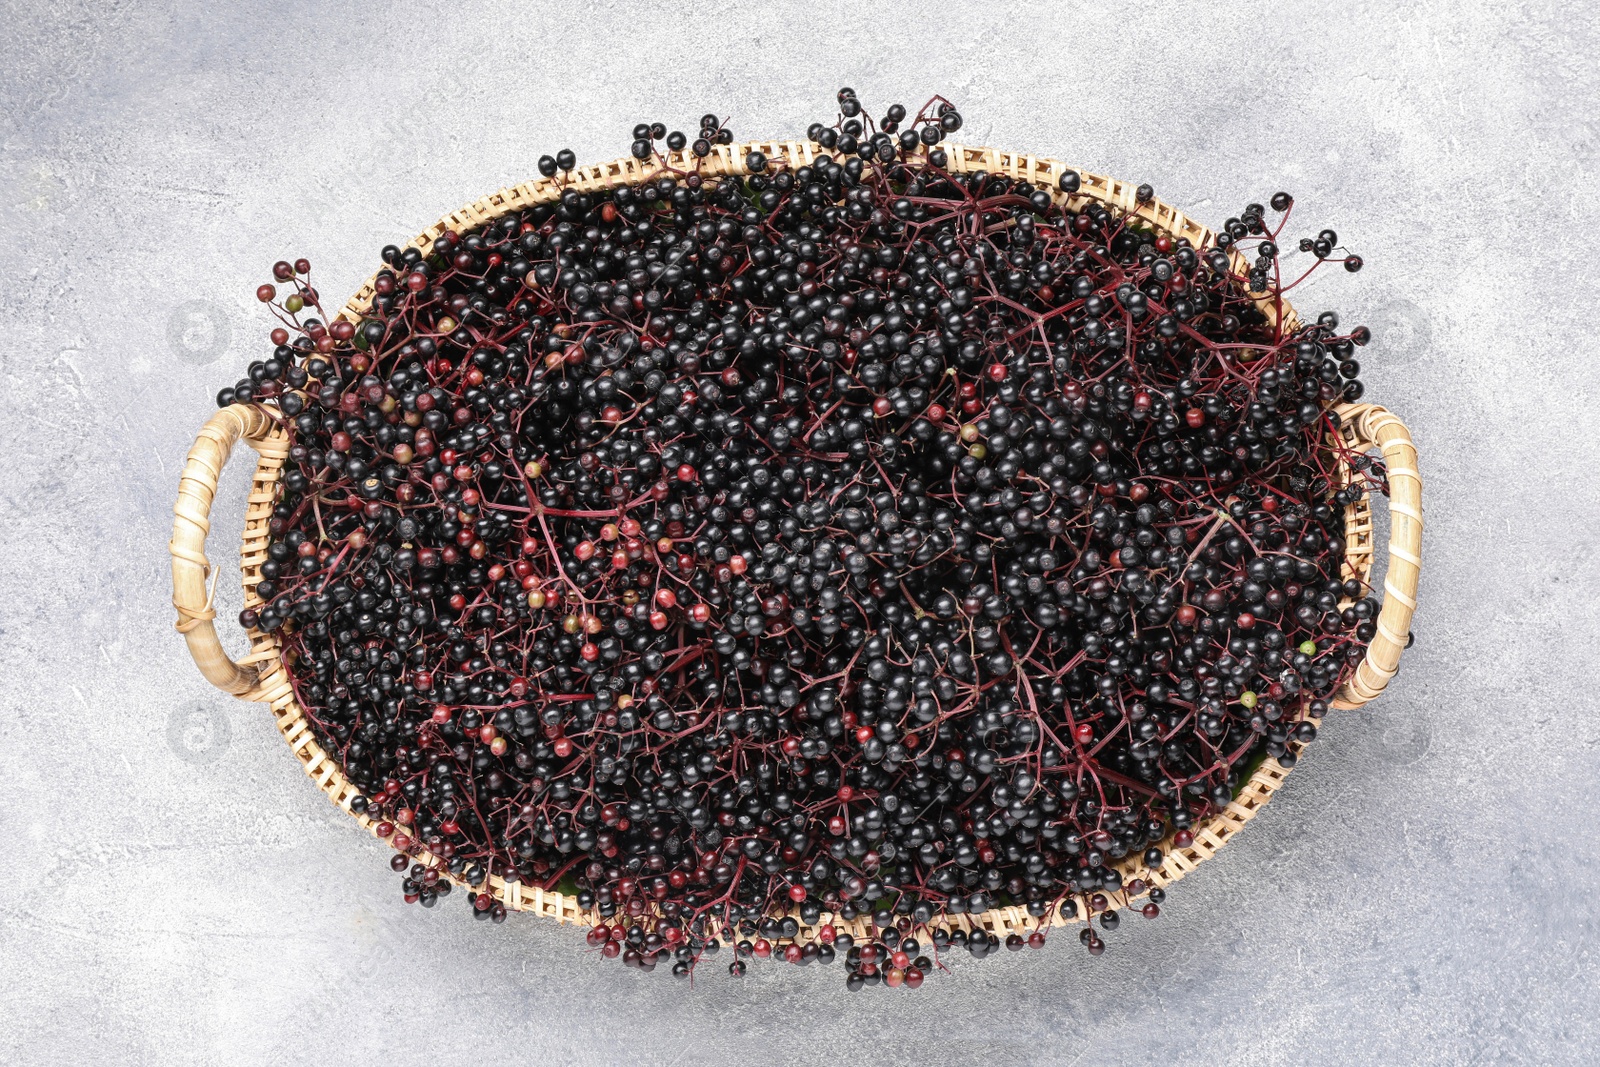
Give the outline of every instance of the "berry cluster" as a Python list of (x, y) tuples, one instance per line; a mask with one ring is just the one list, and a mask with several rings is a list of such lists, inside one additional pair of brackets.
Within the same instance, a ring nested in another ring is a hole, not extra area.
[[(632, 154), (659, 165), (653, 178), (602, 193), (575, 190), (420, 249), (386, 247), (368, 314), (327, 323), (303, 263), (280, 263), (258, 295), (282, 317), (274, 353), (218, 401), (273, 401), (293, 437), (249, 626), (280, 633), (298, 702), (394, 847), (407, 899), (431, 906), (458, 879), (480, 918), (504, 919), (484, 884), (489, 873), (570, 892), (597, 916), (590, 944), (645, 970), (668, 958), (680, 976), (730, 941), (737, 956), (848, 962), (849, 984), (920, 985), (952, 946), (984, 956), (1001, 942), (949, 919), (1008, 903), (1040, 918), (1094, 917), (1106, 931), (1137, 896), (1153, 918), (1163, 895), (1142, 877), (1226, 803), (1259, 758), (1291, 763), (1373, 634), (1374, 601), (1343, 577), (1343, 507), (1382, 479), (1381, 465), (1336, 451), (1332, 405), (1361, 396), (1353, 353), (1368, 331), (1340, 332), (1334, 314), (1288, 329), (1278, 244), (1292, 201), (1250, 206), (1203, 249), (1079, 196), (1076, 173), (1051, 188), (950, 168), (941, 141), (962, 119), (943, 99), (869, 123), (847, 89), (835, 124), (808, 131), (824, 154), (793, 170), (750, 152), (742, 178), (702, 174), (728, 127), (708, 114), (697, 139), (641, 123)], [(1307, 241), (1313, 267), (1337, 256), (1335, 235)], [(563, 183), (576, 160), (563, 151), (540, 168)], [(1228, 246), (1254, 254), (1245, 277), (1230, 268)], [(870, 916), (871, 938), (834, 927)]]

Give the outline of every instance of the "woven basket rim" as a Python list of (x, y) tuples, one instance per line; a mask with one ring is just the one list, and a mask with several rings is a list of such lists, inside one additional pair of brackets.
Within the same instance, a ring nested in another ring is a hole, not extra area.
[[(771, 166), (797, 168), (829, 153), (811, 142), (757, 141), (717, 146), (700, 162), (681, 152), (643, 162), (629, 157), (577, 168), (564, 178), (538, 179), (492, 193), (446, 215), (407, 244), (427, 254), (441, 233), (474, 229), (506, 213), (555, 199), (568, 188), (591, 192), (671, 174), (696, 173), (709, 180), (748, 174), (744, 160), (751, 150), (763, 153)], [(1069, 165), (1046, 157), (946, 143), (947, 171), (985, 171), (1031, 182), (1061, 204), (1076, 207), (1093, 200), (1138, 219), (1173, 237), (1187, 237), (1197, 250), (1215, 246), (1213, 231), (1159, 200), (1137, 201), (1136, 184), (1079, 170), (1081, 185), (1076, 194), (1061, 193), (1056, 182)], [(361, 793), (316, 741), (293, 692), (277, 633), (249, 630), (250, 652), (238, 665), (258, 672), (254, 685), (239, 698), (269, 704), (280, 732), (307, 774), (335, 805), (378, 837), (378, 821), (352, 810), (351, 803)], [(1121, 872), (1124, 886), (1142, 878), (1146, 887), (1139, 894), (1109, 893), (1115, 907), (1126, 906), (1176, 882), (1216, 853), (1265, 806), (1291, 771), (1271, 759), (1264, 759), (1225, 809), (1192, 826), (1193, 845), (1175, 848), (1170, 835), (1159, 844), (1166, 855), (1162, 870), (1150, 871), (1137, 853), (1109, 865)], [(241, 559), (246, 608), (263, 604), (255, 592), (269, 539), (268, 523), (287, 450), (287, 435), (274, 408), (252, 405), (269, 416), (264, 431), (247, 439), (260, 453), (246, 514)], [(485, 888), (510, 911), (532, 912), (562, 922), (592, 924), (602, 921), (597, 912), (578, 907), (575, 897), (490, 874)], [(1022, 906), (997, 907), (981, 914), (944, 914), (935, 923), (954, 929), (1026, 936), (1040, 928), (1086, 921), (1083, 915), (1063, 920), (1053, 902), (1045, 917), (1034, 917)], [(1346, 508), (1344, 575), (1366, 582), (1373, 562), (1372, 517), (1368, 494)], [(1343, 405), (1340, 436), (1344, 447), (1362, 453), (1376, 444), (1360, 434), (1358, 413), (1378, 409), (1371, 405)], [(372, 305), (376, 271), (336, 316), (356, 323)], [(860, 937), (871, 934), (870, 915), (846, 921), (824, 910), (820, 922)], [(1287, 301), (1263, 301), (1262, 311), (1293, 329), (1299, 322)], [(1240, 252), (1228, 250), (1236, 273), (1249, 269)], [(1336, 461), (1342, 480), (1348, 480), (1349, 468), (1342, 454)], [(798, 940), (806, 941), (816, 928), (802, 922)], [(797, 908), (772, 913), (800, 921)], [(435, 859), (425, 851), (415, 852), (421, 863)], [(457, 887), (467, 885), (459, 876), (450, 876)]]

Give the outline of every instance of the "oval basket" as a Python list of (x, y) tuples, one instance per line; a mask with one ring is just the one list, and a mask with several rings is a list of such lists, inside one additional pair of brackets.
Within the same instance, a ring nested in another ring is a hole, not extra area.
[[(170, 546), (177, 625), (203, 675), (217, 687), (244, 700), (268, 703), (285, 740), (309, 777), (337, 805), (376, 836), (378, 822), (350, 809), (358, 792), (315, 739), (290, 686), (277, 633), (249, 630), (250, 653), (234, 662), (220, 646), (213, 623), (211, 568), (203, 550), (220, 472), (235, 444), (243, 440), (259, 453), (246, 511), (241, 560), (246, 608), (263, 604), (255, 592), (269, 541), (268, 524), (288, 450), (288, 436), (274, 407), (257, 404), (222, 408), (207, 422), (190, 452), (181, 479)], [(1349, 457), (1379, 450), (1388, 466), (1391, 526), (1383, 601), (1376, 634), (1357, 670), (1333, 700), (1333, 708), (1354, 709), (1377, 697), (1397, 671), (1416, 603), (1422, 532), (1421, 486), (1416, 453), (1407, 429), (1396, 416), (1375, 404), (1340, 405), (1339, 481), (1349, 479)], [(426, 254), (443, 231), (474, 229), (506, 213), (556, 199), (567, 188), (593, 192), (670, 173), (698, 171), (706, 179), (747, 173), (744, 161), (750, 151), (761, 151), (772, 164), (798, 169), (824, 152), (810, 142), (754, 142), (719, 146), (702, 161), (677, 152), (648, 162), (629, 158), (576, 169), (562, 179), (536, 180), (494, 193), (443, 218), (409, 243)], [(1058, 161), (991, 149), (946, 145), (948, 171), (1002, 174), (1046, 190), (1065, 208), (1096, 200), (1175, 238), (1186, 237), (1197, 250), (1215, 246), (1213, 232), (1160, 201), (1137, 202), (1133, 184), (1080, 171), (1081, 188), (1073, 194), (1058, 192), (1058, 178), (1070, 167)], [(1142, 878), (1147, 888), (1168, 886), (1214, 855), (1265, 806), (1290, 772), (1269, 758), (1257, 768), (1225, 810), (1192, 826), (1193, 844), (1181, 849), (1164, 840), (1165, 865), (1153, 872), (1134, 854), (1115, 863), (1125, 885)], [(599, 916), (578, 906), (575, 897), (491, 875), (486, 889), (509, 910), (531, 912), (564, 922), (594, 923)], [(1370, 493), (1346, 508), (1344, 575), (1365, 583), (1375, 560)], [(1038, 919), (1021, 907), (999, 907), (979, 915), (949, 915), (941, 921), (952, 927), (1008, 936), (1063, 922), (1054, 912)], [(337, 316), (355, 322), (370, 308), (374, 290), (371, 278)], [(825, 911), (821, 920), (861, 937), (869, 934), (870, 915), (843, 922)], [(1265, 299), (1262, 311), (1291, 329), (1299, 323), (1289, 305)], [(1229, 251), (1237, 274), (1249, 269), (1237, 250)], [(798, 940), (809, 940), (814, 928), (802, 925)], [(1113, 894), (1122, 905), (1143, 895)]]

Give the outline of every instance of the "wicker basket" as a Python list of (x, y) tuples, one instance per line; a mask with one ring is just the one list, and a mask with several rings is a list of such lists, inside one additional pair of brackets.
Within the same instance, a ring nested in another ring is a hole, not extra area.
[[(376, 836), (378, 822), (350, 809), (358, 792), (316, 740), (295, 699), (282, 660), (278, 634), (251, 630), (249, 654), (235, 663), (221, 647), (214, 627), (209, 563), (203, 551), (220, 470), (241, 438), (259, 453), (247, 507), (241, 560), (246, 607), (263, 603), (255, 593), (269, 540), (268, 524), (289, 442), (275, 410), (258, 405), (235, 405), (218, 411), (206, 424), (190, 452), (181, 478), (171, 548), (177, 627), (202, 673), (217, 687), (242, 699), (268, 703), (283, 735), (306, 773), (330, 799)], [(1373, 404), (1342, 405), (1341, 444), (1352, 454), (1380, 450), (1387, 464), (1390, 491), (1391, 535), (1382, 609), (1364, 660), (1333, 702), (1334, 708), (1357, 708), (1379, 695), (1396, 672), (1416, 604), (1422, 531), (1421, 488), (1416, 452), (1406, 428), (1396, 416)], [(1213, 232), (1159, 201), (1137, 203), (1133, 184), (1081, 172), (1081, 189), (1070, 195), (1055, 191), (1067, 164), (1026, 155), (946, 144), (950, 171), (999, 173), (1031, 182), (1073, 208), (1092, 200), (1141, 219), (1154, 228), (1203, 248), (1214, 245)], [(1139, 877), (1150, 887), (1167, 887), (1217, 852), (1266, 805), (1290, 771), (1266, 759), (1226, 809), (1192, 828), (1194, 842), (1184, 849), (1162, 842), (1167, 861), (1159, 872), (1146, 869), (1137, 853), (1116, 863), (1126, 885)], [(662, 163), (629, 158), (577, 169), (562, 180), (538, 180), (496, 192), (441, 219), (410, 243), (426, 254), (443, 231), (475, 228), (505, 213), (555, 199), (567, 187), (589, 192), (637, 182), (664, 172)], [(700, 162), (680, 153), (667, 156), (665, 167), (709, 177), (744, 174), (747, 153), (760, 150), (775, 166), (797, 167), (811, 163), (822, 151), (809, 141), (718, 146)], [(594, 923), (599, 917), (580, 908), (572, 896), (490, 876), (488, 888), (509, 910), (534, 912), (564, 922)], [(1375, 556), (1370, 501), (1365, 495), (1346, 510), (1346, 576), (1366, 581)], [(950, 926), (1023, 936), (1060, 918), (1033, 918), (1022, 907), (1002, 907), (977, 915), (951, 915)], [(370, 279), (339, 315), (356, 322), (370, 306), (375, 290)], [(1288, 305), (1265, 301), (1261, 310), (1292, 327), (1297, 321)], [(868, 933), (869, 916), (844, 923), (825, 913), (823, 919), (862, 937)], [(1240, 274), (1248, 268), (1237, 251), (1230, 253)], [(813, 932), (802, 924), (801, 940)], [(1341, 478), (1349, 473), (1341, 458)]]

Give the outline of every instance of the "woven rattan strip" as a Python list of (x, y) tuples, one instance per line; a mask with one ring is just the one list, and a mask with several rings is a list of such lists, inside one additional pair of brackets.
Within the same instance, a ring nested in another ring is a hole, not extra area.
[[(279, 729), (310, 778), (333, 802), (376, 835), (378, 822), (350, 809), (359, 792), (318, 744), (293, 694), (277, 634), (251, 630), (249, 655), (234, 663), (222, 650), (214, 629), (204, 544), (217, 479), (233, 444), (242, 438), (260, 453), (247, 508), (241, 559), (246, 608), (262, 605), (255, 593), (269, 540), (268, 523), (289, 442), (273, 411), (257, 406), (234, 405), (213, 415), (191, 451), (181, 483), (171, 547), (178, 625), (204, 675), (225, 692), (270, 705)], [(1352, 456), (1379, 448), (1387, 461), (1392, 499), (1392, 531), (1384, 600), (1376, 636), (1359, 668), (1333, 706), (1356, 708), (1379, 694), (1394, 675), (1408, 635), (1420, 568), (1421, 488), (1415, 450), (1401, 420), (1379, 406), (1364, 404), (1342, 406), (1339, 444)], [(1081, 189), (1070, 195), (1055, 191), (1066, 163), (992, 149), (946, 145), (951, 171), (1005, 174), (1051, 191), (1058, 203), (1074, 208), (1096, 200), (1204, 249), (1215, 242), (1212, 231), (1159, 201), (1137, 202), (1133, 184), (1080, 171)], [(696, 160), (678, 152), (647, 163), (630, 158), (579, 168), (562, 179), (541, 179), (496, 192), (444, 217), (409, 243), (426, 254), (442, 232), (476, 228), (508, 212), (558, 198), (564, 190), (594, 191), (696, 169)], [(1265, 760), (1225, 810), (1192, 827), (1193, 845), (1179, 849), (1163, 841), (1166, 859), (1161, 871), (1149, 871), (1136, 854), (1115, 864), (1126, 884), (1138, 878), (1151, 888), (1169, 886), (1216, 853), (1265, 806), (1290, 772), (1273, 760)], [(811, 163), (822, 150), (807, 142), (757, 142), (716, 147), (697, 169), (707, 179), (744, 174), (746, 154), (758, 150), (777, 166), (797, 167)], [(491, 875), (487, 888), (507, 908), (574, 923), (598, 922), (568, 895)], [(1346, 509), (1346, 575), (1365, 582), (1375, 558), (1370, 500), (1365, 495)], [(1000, 907), (979, 915), (954, 915), (945, 920), (952, 928), (1022, 934), (1063, 921), (1052, 915), (1037, 919), (1018, 907)], [(348, 302), (339, 317), (356, 322), (370, 306), (375, 291), (370, 279)], [(1269, 318), (1293, 329), (1298, 322), (1290, 306), (1269, 298), (1257, 304)], [(822, 920), (861, 937), (869, 935), (869, 917), (843, 922), (824, 912)], [(1349, 478), (1348, 455), (1337, 462), (1340, 479)], [(1229, 253), (1239, 274), (1248, 267), (1237, 251)], [(802, 924), (799, 941), (807, 941), (814, 930)]]

